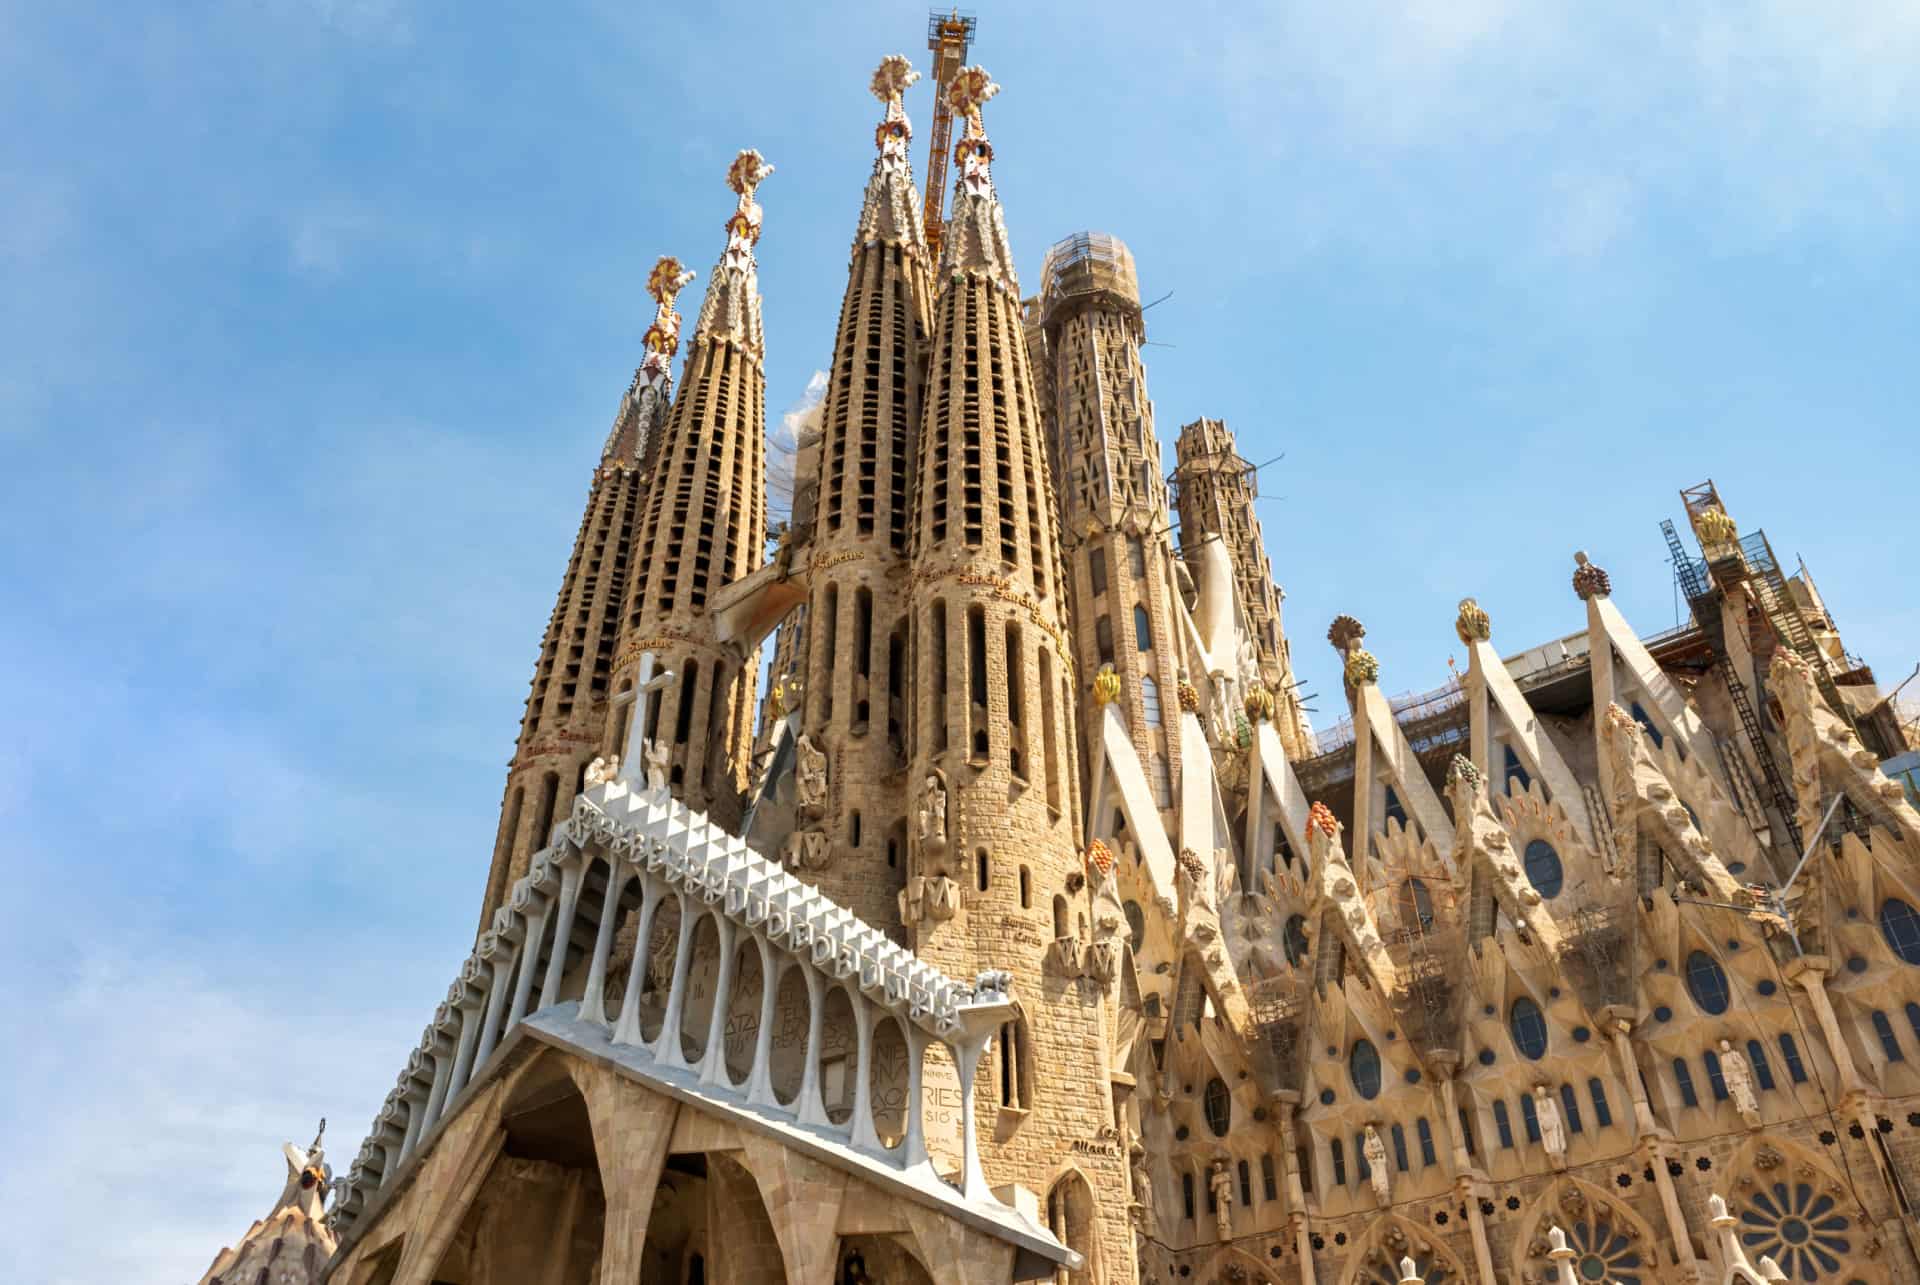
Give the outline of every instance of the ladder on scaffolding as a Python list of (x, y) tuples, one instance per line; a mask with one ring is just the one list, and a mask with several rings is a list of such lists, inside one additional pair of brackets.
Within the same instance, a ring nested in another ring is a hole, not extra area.
[(1754, 573), (1753, 583), (1756, 596), (1776, 635), (1794, 650), (1808, 666), (1829, 706), (1859, 734), (1860, 729), (1849, 708), (1842, 700), (1826, 657), (1819, 650), (1799, 611), (1792, 603), (1790, 592), (1763, 530), (1756, 530), (1753, 534), (1742, 539), (1740, 545), (1745, 561)]
[(1661, 522), (1676, 573), (1696, 622), (1708, 638), (1716, 664), (1755, 759), (1765, 779), (1772, 802), (1797, 854), (1803, 843), (1796, 817), (1796, 801), (1764, 736), (1745, 682), (1740, 678), (1728, 647), (1718, 601), (1703, 563), (1688, 556), (1670, 519)]

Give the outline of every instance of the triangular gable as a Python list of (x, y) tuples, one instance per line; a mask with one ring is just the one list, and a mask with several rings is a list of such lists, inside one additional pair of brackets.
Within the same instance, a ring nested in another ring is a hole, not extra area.
[(1610, 597), (1597, 594), (1587, 600), (1589, 623), (1589, 646), (1595, 713), (1603, 711), (1610, 702), (1626, 708), (1637, 701), (1664, 736), (1674, 736), (1690, 755), (1711, 755), (1712, 739), (1700, 718), (1687, 704), (1684, 696), (1655, 660)]
[(1099, 752), (1094, 756), (1089, 833), (1091, 838), (1112, 839), (1107, 819), (1117, 810), (1124, 817), (1156, 896), (1170, 906), (1175, 904), (1174, 854), (1149, 782), (1117, 704), (1108, 704), (1103, 709), (1099, 732)]
[(1215, 854), (1222, 849), (1231, 853), (1233, 845), (1213, 768), (1211, 749), (1196, 713), (1183, 710), (1179, 716), (1181, 769), (1179, 832), (1180, 847), (1197, 853), (1217, 887), (1220, 872), (1215, 868)]
[(1429, 783), (1408, 740), (1393, 716), (1387, 700), (1373, 681), (1355, 686), (1354, 725), (1356, 753), (1354, 803), (1356, 841), (1354, 859), (1364, 864), (1371, 831), (1371, 787), (1376, 774), (1394, 787), (1404, 807), (1450, 864), (1454, 837), (1452, 826), (1438, 796)]
[(1276, 828), (1288, 835), (1290, 844), (1297, 844), (1307, 828), (1310, 805), (1287, 757), (1277, 731), (1270, 722), (1262, 721), (1253, 728), (1254, 743), (1250, 767), (1246, 828), (1243, 841), (1250, 858), (1274, 851), (1272, 835)]
[[(1513, 677), (1488, 640), (1475, 640), (1468, 645), (1469, 661), (1468, 680), (1475, 718), (1480, 717), (1483, 707), (1478, 695), (1483, 689), (1491, 708), (1498, 710), (1512, 746), (1525, 769), (1544, 784), (1552, 797), (1573, 821), (1582, 839), (1590, 846), (1597, 846), (1593, 817), (1589, 817), (1582, 788), (1540, 723)], [(1499, 769), (1484, 752), (1474, 764), (1490, 780), (1498, 779)], [(1476, 750), (1486, 744), (1486, 733), (1476, 727), (1473, 742)]]

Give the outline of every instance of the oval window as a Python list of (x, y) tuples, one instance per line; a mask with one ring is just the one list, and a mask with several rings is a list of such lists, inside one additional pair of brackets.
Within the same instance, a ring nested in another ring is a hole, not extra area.
[(1879, 916), (1883, 935), (1888, 945), (1898, 957), (1909, 964), (1920, 965), (1920, 914), (1909, 904), (1899, 898), (1890, 898), (1881, 905)]
[(1563, 887), (1564, 875), (1562, 863), (1554, 847), (1544, 839), (1534, 839), (1527, 844), (1524, 854), (1524, 866), (1528, 879), (1541, 897), (1550, 900), (1557, 896)]
[(1136, 902), (1129, 900), (1123, 904), (1123, 912), (1128, 928), (1130, 945), (1136, 953), (1141, 949), (1145, 928), (1143, 911)]
[(1727, 977), (1721, 966), (1707, 952), (1695, 950), (1686, 959), (1686, 982), (1689, 992), (1697, 1006), (1708, 1015), (1719, 1015), (1727, 1011), (1731, 996)]
[(1208, 1127), (1215, 1136), (1224, 1137), (1228, 1133), (1231, 1120), (1231, 1099), (1230, 1092), (1222, 1080), (1216, 1077), (1209, 1080), (1205, 1090), (1204, 1107)]
[(1522, 996), (1514, 1001), (1510, 1011), (1510, 1030), (1516, 1049), (1529, 1060), (1536, 1060), (1544, 1055), (1549, 1040), (1543, 1014), (1537, 1003), (1528, 997)]
[(1307, 957), (1309, 946), (1305, 930), (1305, 920), (1302, 915), (1294, 914), (1287, 919), (1283, 932), (1283, 945), (1288, 962), (1295, 967), (1301, 966)]
[(1350, 1076), (1355, 1091), (1364, 1099), (1370, 1100), (1376, 1097), (1381, 1089), (1382, 1077), (1381, 1061), (1375, 1047), (1368, 1041), (1362, 1038), (1354, 1044), (1350, 1054), (1349, 1064)]

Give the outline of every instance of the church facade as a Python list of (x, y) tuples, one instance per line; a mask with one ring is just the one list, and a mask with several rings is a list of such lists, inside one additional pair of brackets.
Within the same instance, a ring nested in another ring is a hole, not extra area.
[(1567, 633), (1511, 652), (1473, 597), (1433, 633), (1467, 665), (1437, 690), (1390, 697), (1359, 619), (1331, 620), (1348, 716), (1316, 732), (1303, 708), (1249, 465), (1226, 424), (1198, 417), (1177, 431), (1169, 481), (1149, 390), (1134, 259), (1116, 238), (1084, 232), (1054, 245), (1032, 296), (1016, 278), (983, 110), (999, 88), (976, 66), (940, 82), (959, 134), (936, 253), (912, 174), (907, 60), (892, 56), (872, 77), (880, 108), (818, 427), (802, 442), (792, 521), (768, 532), (758, 190), (774, 169), (749, 150), (727, 172), (734, 206), (674, 383), (688, 270), (664, 257), (648, 282), (658, 313), (597, 465), (512, 758), (475, 943), (332, 1198), (326, 1279), (340, 1285), (929, 1281), (1440, 1283), (1792, 1281), (1920, 1285), (1920, 816), (1883, 764), (1909, 749), (1867, 666), (1849, 654), (1809, 573), (1786, 568), (1708, 483), (1682, 492), (1686, 525), (1667, 529), (1690, 620), (1643, 636), (1612, 602), (1609, 574), (1582, 552), (1567, 567)]

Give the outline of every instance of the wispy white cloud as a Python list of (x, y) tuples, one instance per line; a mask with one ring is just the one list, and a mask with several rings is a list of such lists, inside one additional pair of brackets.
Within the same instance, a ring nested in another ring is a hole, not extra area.
[(283, 955), (221, 978), (155, 953), (103, 947), (17, 980), (9, 989), (10, 1077), (0, 1118), (13, 1162), (0, 1171), (0, 1206), (8, 1223), (10, 1278), (54, 1285), (90, 1285), (101, 1280), (190, 1281), (266, 1211), (284, 1178), (281, 1141), (307, 1142), (319, 1114), (329, 1115), (330, 1160), (344, 1169), (422, 1017), (381, 1007), (374, 978), (362, 977), (349, 1007), (328, 1001), (324, 950), (294, 912), (282, 926)]
[(389, 43), (405, 43), (413, 37), (413, 0), (249, 0), (267, 10), (285, 16), (296, 16), (319, 23), (323, 27), (353, 39)]
[(354, 253), (369, 242), (379, 228), (374, 216), (363, 210), (344, 208), (300, 212), (294, 216), (289, 231), (289, 252), (292, 267), (301, 274), (319, 277), (331, 277), (339, 274)]
[[(1266, 142), (1287, 181), (1335, 174), (1339, 188), (1318, 194), (1317, 209), (1335, 205), (1340, 213), (1311, 226), (1343, 237), (1404, 244), (1409, 231), (1440, 236), (1492, 218), (1512, 226), (1522, 250), (1584, 259), (1627, 238), (1663, 204), (1710, 202), (1721, 241), (1772, 240), (1809, 221), (1857, 229), (1866, 220), (1892, 224), (1906, 213), (1911, 189), (1879, 168), (1876, 149), (1888, 136), (1920, 134), (1920, 7), (1898, 2), (1829, 6), (1774, 2), (1598, 11), (1589, 6), (1521, 3), (1517, 0), (1360, 0), (1334, 9), (1278, 6), (1231, 24), (1204, 26), (1214, 37), (1192, 46), (1191, 65), (1219, 78), (1236, 134)], [(1416, 221), (1395, 205), (1396, 194), (1427, 207)]]

